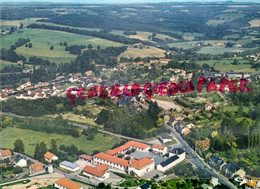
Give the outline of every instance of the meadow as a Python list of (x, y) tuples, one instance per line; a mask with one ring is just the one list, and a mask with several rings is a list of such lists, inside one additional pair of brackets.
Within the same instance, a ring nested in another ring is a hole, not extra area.
[(221, 72), (228, 72), (232, 71), (237, 72), (247, 72), (256, 73), (258, 72), (250, 67), (253, 65), (247, 64), (245, 64), (249, 62), (246, 60), (238, 59), (238, 65), (236, 65), (230, 64), (236, 59), (234, 58), (228, 58), (230, 59), (214, 60), (196, 61), (196, 63), (200, 65), (207, 64), (211, 66), (214, 66), (215, 69), (220, 71)]
[(122, 139), (112, 136), (102, 134), (98, 133), (92, 141), (86, 139), (86, 137), (82, 135), (77, 138), (73, 138), (72, 136), (55, 134), (51, 134), (43, 132), (40, 132), (29, 130), (9, 127), (4, 129), (0, 132), (0, 143), (2, 148), (6, 148), (13, 149), (14, 147), (13, 143), (18, 139), (22, 140), (25, 146), (25, 153), (33, 157), (36, 144), (42, 141), (46, 143), (48, 149), (50, 147), (51, 139), (56, 140), (58, 147), (62, 144), (69, 146), (73, 144), (80, 150), (84, 151), (90, 155), (96, 150), (101, 151), (106, 151), (110, 149), (116, 144), (122, 142)]
[(128, 47), (128, 49), (124, 52), (122, 54), (121, 53), (119, 57), (124, 57), (129, 58), (134, 57), (132, 58), (141, 57), (164, 57), (165, 50), (164, 50), (154, 47), (149, 46), (149, 48), (145, 48), (145, 47), (142, 49), (138, 48)]
[[(29, 38), (32, 44), (32, 48), (30, 48), (23, 46), (16, 49), (16, 52), (26, 57), (27, 59), (32, 56), (36, 56), (45, 59), (59, 63), (62, 62), (69, 62), (75, 59), (76, 55), (71, 54), (65, 50), (65, 46), (61, 46), (59, 42), (67, 42), (68, 45), (87, 45), (92, 44), (95, 49), (98, 45), (103, 48), (110, 46), (121, 46), (121, 44), (107, 40), (93, 37), (63, 32), (39, 29), (23, 29), (21, 33), (16, 32), (11, 35), (6, 35), (2, 37), (2, 42), (1, 46), (4, 48), (8, 48), (12, 45), (20, 38)], [(50, 50), (50, 46), (54, 46), (54, 50)]]

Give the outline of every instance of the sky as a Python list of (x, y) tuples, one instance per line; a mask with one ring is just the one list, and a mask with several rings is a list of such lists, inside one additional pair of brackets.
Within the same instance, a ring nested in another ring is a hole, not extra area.
[[(119, 4), (128, 3), (126, 4), (133, 3), (150, 3), (169, 2), (219, 2), (228, 1), (226, 0), (0, 0), (0, 4), (2, 2), (50, 2), (57, 3), (55, 2), (62, 3), (80, 3), (99, 4)], [(234, 2), (259, 2), (260, 0), (231, 0)]]

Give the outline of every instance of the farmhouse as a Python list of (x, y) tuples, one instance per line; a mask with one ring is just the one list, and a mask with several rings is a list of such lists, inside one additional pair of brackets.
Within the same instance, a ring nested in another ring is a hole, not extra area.
[(161, 145), (153, 144), (152, 148), (151, 148), (153, 152), (153, 153), (161, 155), (165, 155), (167, 152), (167, 147)]
[(103, 180), (107, 178), (109, 178), (109, 172), (106, 171), (110, 168), (105, 164), (101, 164), (101, 165), (94, 167), (93, 167), (86, 165), (83, 170), (83, 175), (85, 175), (91, 178), (93, 178), (99, 180)]
[(139, 160), (137, 160), (129, 161), (128, 174), (131, 174), (131, 172), (134, 172), (136, 175), (140, 177), (148, 173), (153, 170), (154, 170), (154, 160), (147, 158), (143, 158)]
[(59, 165), (61, 168), (74, 172), (79, 170), (79, 165), (75, 163), (70, 162), (65, 160), (66, 161), (61, 162)]
[(64, 178), (62, 179), (61, 179), (55, 182), (54, 185), (55, 188), (64, 189), (83, 189), (83, 186), (80, 185)]
[(58, 159), (58, 157), (52, 153), (50, 152), (46, 152), (44, 155), (44, 159), (50, 163), (53, 161), (59, 160)]
[(8, 149), (6, 150), (2, 150), (0, 153), (0, 160), (9, 159), (11, 159), (11, 155), (12, 155), (11, 151)]
[(36, 175), (44, 173), (45, 171), (41, 162), (37, 162), (37, 163), (32, 164), (29, 169), (30, 169), (30, 175), (33, 176), (31, 175)]

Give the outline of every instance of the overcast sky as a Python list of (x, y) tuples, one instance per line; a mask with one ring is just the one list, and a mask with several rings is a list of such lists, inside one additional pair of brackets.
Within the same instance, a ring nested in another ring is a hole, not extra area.
[[(227, 0), (0, 0), (0, 2), (51, 2), (56, 3), (54, 2), (65, 3), (81, 3), (100, 4), (108, 4), (106, 3), (113, 4), (132, 3), (149, 3), (168, 2), (222, 2)], [(259, 0), (233, 0), (231, 1), (238, 2), (259, 2)]]

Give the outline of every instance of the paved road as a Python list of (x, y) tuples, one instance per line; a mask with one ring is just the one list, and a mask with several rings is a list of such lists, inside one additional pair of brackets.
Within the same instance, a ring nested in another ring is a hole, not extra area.
[(210, 179), (212, 175), (213, 176), (219, 179), (220, 182), (224, 184), (230, 188), (234, 189), (236, 188), (229, 180), (219, 173), (214, 170), (211, 170), (210, 166), (205, 163), (196, 153), (176, 131), (176, 130), (171, 127), (166, 123), (165, 126), (168, 128), (166, 129), (170, 129), (174, 136), (178, 139), (185, 149), (188, 154), (189, 154), (191, 158), (189, 160), (193, 163), (198, 167), (199, 167), (209, 174), (209, 177)]

